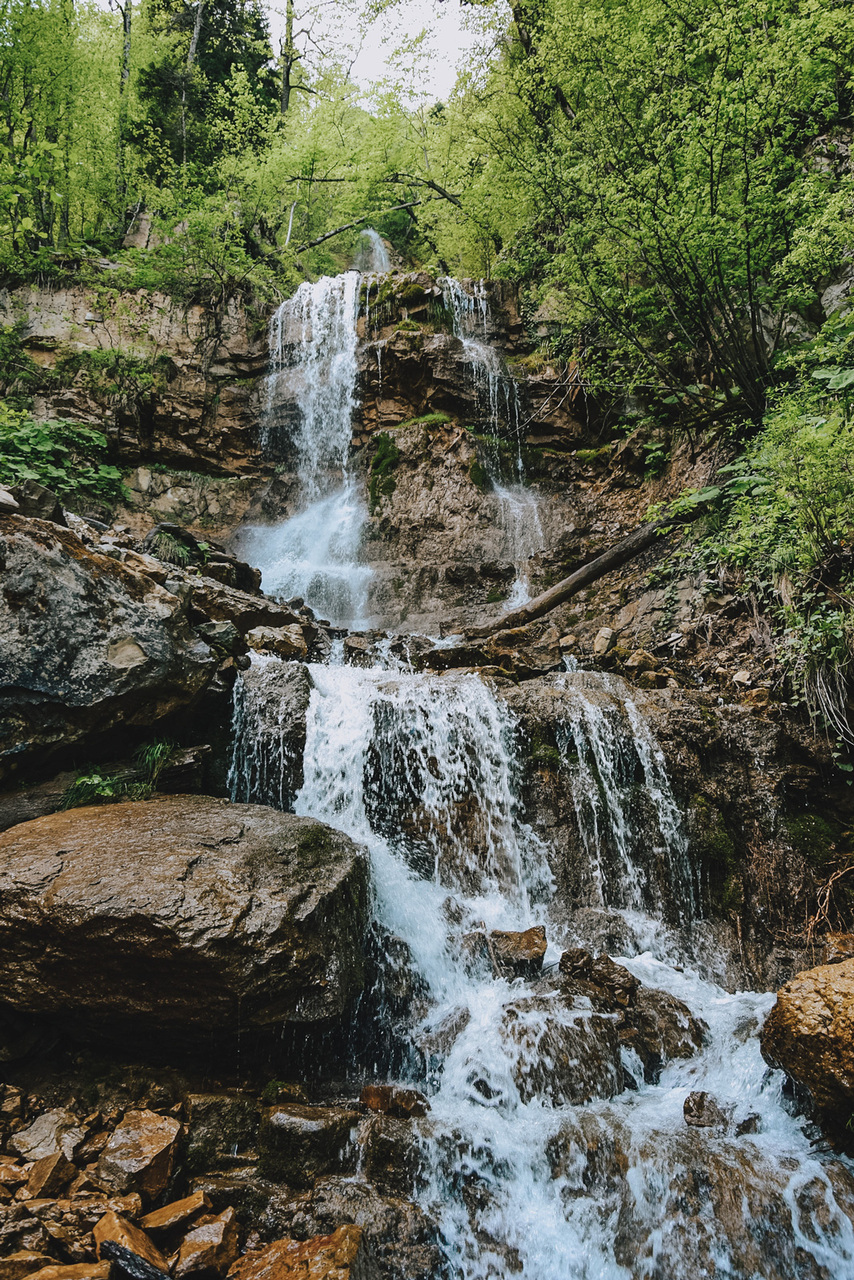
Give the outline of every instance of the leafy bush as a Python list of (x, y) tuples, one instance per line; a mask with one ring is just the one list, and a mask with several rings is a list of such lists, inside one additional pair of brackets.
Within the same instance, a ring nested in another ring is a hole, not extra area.
[(107, 439), (102, 433), (87, 425), (58, 421), (36, 422), (25, 412), (0, 401), (0, 483), (14, 485), (27, 480), (35, 481), (56, 493), (61, 499), (69, 501), (88, 499), (110, 503), (124, 496), (121, 470), (107, 463)]
[(146, 799), (151, 795), (163, 770), (176, 751), (175, 744), (168, 739), (156, 739), (140, 746), (134, 754), (135, 776), (123, 771), (112, 770), (103, 766), (94, 766), (86, 772), (79, 774), (63, 795), (61, 808), (67, 809), (89, 805), (113, 802), (122, 799)]

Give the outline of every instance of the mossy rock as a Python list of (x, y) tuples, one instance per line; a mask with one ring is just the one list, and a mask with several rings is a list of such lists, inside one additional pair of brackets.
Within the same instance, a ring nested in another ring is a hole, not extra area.
[(690, 847), (694, 862), (699, 865), (701, 880), (707, 883), (711, 910), (725, 915), (740, 908), (744, 899), (742, 882), (743, 857), (728, 830), (723, 813), (704, 796), (699, 794), (691, 798), (689, 810)]

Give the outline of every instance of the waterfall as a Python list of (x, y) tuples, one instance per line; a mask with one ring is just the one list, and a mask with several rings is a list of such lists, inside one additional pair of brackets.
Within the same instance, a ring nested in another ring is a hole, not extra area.
[[(271, 320), (269, 332), (270, 360), (262, 438), (268, 452), (280, 450), (283, 440), (294, 451), (299, 509), (291, 518), (276, 526), (245, 525), (235, 543), (240, 554), (261, 569), (263, 590), (283, 598), (301, 597), (318, 613), (340, 624), (364, 626), (370, 569), (357, 563), (366, 509), (355, 479), (348, 470), (352, 414), (356, 404), (357, 352), (356, 325), (360, 276), (355, 270), (300, 285), (294, 296), (281, 304)], [(283, 416), (283, 406), (294, 407), (290, 416)]]
[[(454, 335), (461, 341), (478, 402), (486, 408), (487, 434), (497, 442), (485, 451), (485, 461), (498, 507), (498, 522), (504, 533), (506, 554), (515, 567), (515, 579), (505, 607), (518, 607), (530, 599), (529, 562), (545, 545), (536, 494), (524, 484), (520, 408), (517, 386), (497, 351), (488, 343), (489, 303), (484, 281), (474, 282), (471, 293), (456, 279), (444, 276), (440, 281), (445, 309), (452, 315)], [(515, 481), (509, 485), (503, 484), (499, 439), (507, 436), (515, 447)]]
[(384, 242), (378, 233), (372, 228), (367, 228), (360, 233), (361, 244), (356, 256), (354, 267), (364, 275), (378, 275), (387, 273), (391, 266), (390, 256)]
[[(395, 1029), (409, 1038), (407, 1079), (429, 1094), (430, 1113), (419, 1129), (424, 1169), (417, 1199), (438, 1224), (452, 1275), (462, 1280), (635, 1280), (720, 1274), (744, 1280), (844, 1280), (854, 1269), (854, 1232), (832, 1172), (810, 1143), (808, 1129), (783, 1106), (781, 1074), (769, 1072), (759, 1053), (757, 1031), (774, 997), (749, 993), (730, 994), (691, 970), (651, 913), (647, 951), (619, 959), (638, 980), (683, 1002), (706, 1026), (704, 1046), (686, 1058), (675, 1057), (648, 1080), (633, 1049), (618, 1048), (612, 1014), (599, 1014), (586, 998), (571, 1006), (562, 1001), (554, 962), (579, 930), (556, 906), (549, 847), (526, 823), (520, 803), (519, 728), (506, 702), (472, 674), (418, 675), (403, 670), (312, 665), (305, 723), (303, 778), (293, 808), (341, 828), (370, 849), (376, 924), (398, 942), (394, 964), (409, 962), (425, 995)], [(595, 862), (601, 841), (616, 844), (619, 863), (613, 881), (600, 866), (598, 900), (635, 913), (644, 902), (644, 871), (625, 792), (628, 785), (651, 813), (677, 892), (691, 893), (681, 879), (685, 846), (661, 751), (638, 708), (608, 677), (566, 675), (549, 687), (562, 709), (564, 763), (582, 840)], [(275, 677), (276, 659), (262, 666), (254, 666), (238, 680), (233, 778), (258, 780), (255, 798), (277, 803), (283, 791), (258, 756), (278, 749), (270, 730), (293, 712), (298, 665)], [(523, 929), (545, 924), (550, 943), (540, 980), (515, 979), (492, 968), (484, 948), (490, 929)], [(688, 1130), (682, 1115), (685, 1097), (694, 1090), (712, 1092), (728, 1120), (715, 1130)]]

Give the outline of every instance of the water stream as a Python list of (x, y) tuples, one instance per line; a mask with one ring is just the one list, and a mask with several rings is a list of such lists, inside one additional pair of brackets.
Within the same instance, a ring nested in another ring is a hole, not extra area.
[[(613, 1014), (598, 1015), (587, 1000), (566, 1004), (553, 966), (565, 944), (584, 942), (583, 927), (556, 912), (551, 848), (526, 823), (518, 795), (521, 773), (518, 727), (507, 705), (473, 674), (419, 675), (400, 670), (315, 664), (307, 720), (303, 781), (293, 808), (344, 830), (371, 850), (375, 920), (402, 946), (426, 999), (386, 1028), (386, 1039), (408, 1038), (409, 1079), (429, 1094), (430, 1114), (420, 1127), (424, 1166), (418, 1199), (439, 1225), (452, 1276), (472, 1280), (518, 1275), (530, 1280), (617, 1280), (730, 1275), (746, 1280), (842, 1280), (854, 1273), (854, 1229), (837, 1184), (839, 1165), (813, 1152), (805, 1125), (786, 1110), (782, 1075), (766, 1069), (756, 1035), (774, 996), (745, 992), (731, 994), (693, 969), (669, 930), (645, 907), (636, 818), (627, 811), (623, 773), (630, 758), (658, 841), (669, 857), (669, 891), (688, 920), (696, 908), (684, 866), (685, 843), (660, 749), (621, 682), (584, 673), (556, 678), (564, 730), (564, 774), (591, 859), (615, 844), (625, 874), (612, 885), (600, 872), (593, 900), (625, 918), (647, 949), (618, 958), (642, 983), (681, 999), (706, 1028), (703, 1049), (668, 1063), (650, 1082), (635, 1053), (613, 1041)], [(288, 697), (284, 664), (261, 658), (243, 678), (259, 692), (256, 723), (243, 696), (235, 743), (235, 774), (258, 780), (253, 798), (278, 804), (281, 790), (259, 757), (270, 753), (270, 726), (287, 720), (275, 707)], [(490, 929), (526, 929), (544, 924), (550, 943), (540, 980), (498, 977), (475, 945)], [(690, 1130), (682, 1115), (687, 1094), (708, 1090), (728, 1117), (726, 1127)], [(592, 791), (601, 809), (590, 814)]]
[[(484, 281), (472, 282), (471, 291), (455, 278), (445, 277), (441, 279), (444, 306), (452, 316), (454, 334), (462, 343), (476, 397), (484, 409), (486, 435), (495, 442), (484, 450), (484, 460), (498, 508), (498, 522), (504, 533), (506, 553), (515, 569), (515, 579), (503, 608), (515, 608), (530, 600), (530, 561), (545, 545), (537, 495), (525, 482), (520, 405), (517, 385), (497, 351), (488, 341), (489, 303)], [(512, 468), (515, 474), (512, 483), (505, 483), (502, 477), (507, 468), (502, 464), (501, 445), (513, 451)]]

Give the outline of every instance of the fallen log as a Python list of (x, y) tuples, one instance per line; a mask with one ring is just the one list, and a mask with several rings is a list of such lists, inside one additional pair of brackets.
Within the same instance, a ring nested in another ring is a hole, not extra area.
[(648, 548), (665, 534), (681, 524), (689, 523), (707, 511), (699, 507), (677, 517), (650, 523), (641, 526), (604, 552), (526, 604), (504, 614), (494, 621), (479, 627), (466, 629), (466, 637), (470, 639), (485, 638), (499, 631), (523, 626), (541, 617), (570, 598), (580, 590), (622, 565)]

